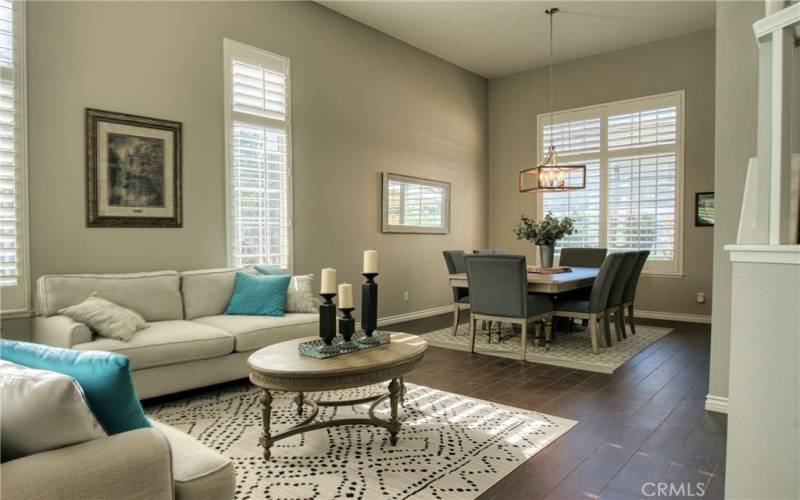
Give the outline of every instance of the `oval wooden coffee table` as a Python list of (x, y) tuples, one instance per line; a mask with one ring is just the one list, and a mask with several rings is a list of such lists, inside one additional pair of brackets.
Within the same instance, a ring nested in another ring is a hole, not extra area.
[[(262, 389), (260, 401), (262, 409), (263, 431), (258, 443), (264, 448), (264, 458), (270, 460), (270, 448), (277, 441), (304, 432), (340, 425), (368, 425), (384, 427), (390, 432), (390, 445), (396, 445), (400, 424), (398, 420), (398, 406), (405, 392), (402, 377), (417, 366), (423, 359), (428, 343), (419, 336), (402, 333), (391, 333), (391, 343), (385, 345), (326, 359), (317, 359), (301, 355), (298, 351), (299, 343), (317, 339), (312, 337), (291, 340), (275, 344), (256, 351), (248, 359), (251, 382)], [(303, 415), (303, 406), (308, 406), (311, 410), (308, 416), (287, 431), (273, 435), (269, 432), (273, 398), (272, 391), (289, 391), (298, 393), (295, 399), (298, 414)], [(308, 392), (330, 391), (370, 385), (389, 380), (388, 393), (358, 400), (340, 401), (315, 401), (303, 395)], [(365, 403), (372, 401), (367, 418), (348, 418), (314, 422), (320, 406), (341, 406)], [(375, 408), (389, 397), (391, 417), (388, 421), (377, 418), (374, 414)]]

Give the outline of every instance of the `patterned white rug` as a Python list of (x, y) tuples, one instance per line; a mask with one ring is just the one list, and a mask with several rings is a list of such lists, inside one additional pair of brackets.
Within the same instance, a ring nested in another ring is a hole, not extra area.
[[(352, 498), (357, 499), (461, 499), (474, 498), (575, 425), (574, 421), (406, 383), (408, 393), (399, 416), (403, 422), (397, 447), (389, 446), (387, 429), (370, 426), (343, 426), (313, 431), (278, 441), (272, 448), (272, 461), (265, 462), (257, 442), (262, 428), (257, 389), (253, 388), (236, 388), (148, 408), (148, 416), (186, 432), (235, 462), (237, 481), (236, 499)], [(280, 431), (299, 421), (289, 394), (279, 394), (273, 404), (273, 430)], [(349, 400), (387, 391), (385, 384), (327, 393), (324, 399)], [(340, 407), (321, 407), (318, 419), (366, 415), (369, 404)], [(382, 403), (375, 415), (388, 419), (388, 403)]]
[[(598, 341), (601, 351), (596, 355), (592, 353), (588, 330), (567, 333), (563, 332), (556, 332), (549, 351), (545, 351), (543, 338), (539, 347), (534, 346), (532, 328), (528, 334), (528, 346), (525, 360), (539, 363), (604, 373), (611, 373), (633, 356), (673, 330), (671, 328), (637, 325), (637, 335), (632, 335), (629, 331), (627, 338), (617, 343), (614, 326), (612, 324), (612, 347), (605, 347), (605, 341), (601, 335)], [(510, 325), (504, 324), (502, 330), (504, 342), (497, 342), (497, 334), (493, 332), (491, 343), (487, 342), (486, 332), (479, 329), (476, 339), (476, 352), (499, 356), (519, 359), (521, 355), (521, 340), (519, 334), (513, 332)], [(451, 327), (421, 334), (431, 345), (460, 350), (469, 350), (470, 340), (468, 324), (460, 324), (457, 335), (453, 336)]]

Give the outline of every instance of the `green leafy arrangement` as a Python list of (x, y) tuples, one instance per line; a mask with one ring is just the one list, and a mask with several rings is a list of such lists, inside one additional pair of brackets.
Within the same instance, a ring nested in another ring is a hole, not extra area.
[(566, 235), (570, 235), (576, 232), (572, 218), (566, 217), (560, 220), (552, 215), (552, 213), (548, 213), (542, 222), (537, 222), (526, 216), (522, 215), (518, 224), (513, 230), (518, 240), (527, 240), (539, 246), (551, 246)]

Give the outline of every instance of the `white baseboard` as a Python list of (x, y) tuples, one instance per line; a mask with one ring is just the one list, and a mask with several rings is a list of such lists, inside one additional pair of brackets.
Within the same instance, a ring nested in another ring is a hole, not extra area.
[(687, 314), (670, 312), (650, 311), (635, 309), (634, 313), (636, 317), (651, 319), (665, 320), (687, 322), (696, 323), (711, 324), (711, 316), (703, 315)]
[(727, 414), (728, 412), (728, 397), (723, 397), (707, 394), (705, 402), (705, 410), (710, 411)]
[[(378, 318), (377, 323), (379, 327), (413, 320), (425, 318), (442, 314), (453, 312), (453, 306), (450, 305), (438, 307), (391, 316), (387, 316)], [(360, 321), (355, 324), (356, 329), (360, 328)]]

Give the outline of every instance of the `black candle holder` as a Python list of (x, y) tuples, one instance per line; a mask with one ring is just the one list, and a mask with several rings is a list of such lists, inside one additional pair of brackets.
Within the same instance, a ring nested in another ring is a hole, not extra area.
[(350, 342), (353, 335), (355, 331), (355, 321), (351, 314), (355, 308), (349, 307), (351, 308), (340, 308), (342, 315), (339, 319), (339, 332), (345, 342)]
[(322, 300), (319, 306), (319, 312), (320, 316), (319, 321), (319, 335), (324, 342), (326, 346), (331, 346), (336, 335), (336, 306), (332, 301), (336, 294), (337, 293), (319, 293)]
[(365, 343), (371, 343), (375, 340), (372, 337), (373, 332), (377, 329), (378, 290), (378, 285), (374, 280), (378, 273), (361, 273), (365, 277), (365, 281), (362, 285), (362, 302), (361, 327), (365, 336), (360, 340)]

